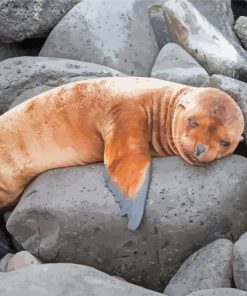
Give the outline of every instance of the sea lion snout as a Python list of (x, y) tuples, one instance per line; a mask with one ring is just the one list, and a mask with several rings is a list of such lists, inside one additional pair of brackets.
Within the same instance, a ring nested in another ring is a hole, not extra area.
[(207, 148), (203, 145), (199, 143), (199, 144), (196, 145), (196, 156), (199, 156), (203, 153), (207, 151)]

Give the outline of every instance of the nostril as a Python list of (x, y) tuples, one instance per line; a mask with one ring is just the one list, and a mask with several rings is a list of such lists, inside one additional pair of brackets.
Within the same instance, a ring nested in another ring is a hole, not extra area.
[(201, 144), (197, 144), (196, 147), (196, 156), (198, 156), (205, 152), (207, 150), (205, 146)]

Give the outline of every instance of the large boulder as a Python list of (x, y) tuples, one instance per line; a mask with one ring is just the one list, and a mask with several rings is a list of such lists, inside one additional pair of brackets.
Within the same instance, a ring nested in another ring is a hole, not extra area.
[(114, 278), (90, 267), (72, 264), (45, 264), (43, 265), (34, 265), (14, 271), (10, 273), (0, 273), (0, 288), (1, 296), (17, 296), (21, 295), (30, 296), (44, 296), (48, 295), (71, 296), (100, 296), (127, 296), (161, 296), (162, 294), (151, 291)]
[(152, 67), (154, 60), (158, 53), (158, 46), (151, 26), (147, 8), (147, 0), (127, 0), (123, 1), (107, 0), (101, 0), (95, 1), (87, 0), (83, 0), (66, 14), (66, 15), (53, 30), (49, 36), (40, 53), (40, 56), (44, 56), (73, 59), (100, 64), (111, 67), (130, 75), (143, 76), (148, 76)]
[(170, 33), (174, 42), (179, 44), (187, 51), (206, 69), (209, 74), (217, 73), (236, 78), (239, 78), (243, 80), (247, 80), (247, 55), (243, 48), (238, 44), (229, 40), (216, 28), (187, 0), (170, 0), (165, 3), (163, 7)]
[(33, 1), (25, 0), (1, 0), (0, 5), (0, 41), (7, 43), (19, 42), (25, 39), (30, 38), (34, 38), (46, 36), (53, 27), (54, 27), (67, 11), (81, 0), (31, 0)]
[(157, 57), (154, 65), (151, 72), (151, 77), (162, 79), (183, 84), (187, 85), (196, 86), (207, 86), (209, 78), (209, 76), (207, 73), (194, 58), (189, 55), (183, 48), (178, 45), (174, 43), (169, 43), (164, 46)]
[(116, 203), (111, 193), (105, 186), (103, 175), (103, 165), (99, 164), (51, 170), (38, 176), (25, 190), (19, 203), (7, 221), (7, 228), (16, 241), (29, 251), (40, 258), (42, 262), (71, 262), (84, 264), (97, 268), (110, 274), (120, 276), (131, 282), (163, 292), (165, 286), (187, 257), (197, 250), (216, 239), (224, 237), (235, 240), (247, 230), (247, 201), (246, 197), (247, 191), (246, 175), (247, 171), (247, 158), (235, 155), (228, 157), (215, 162), (207, 167), (197, 167), (188, 165), (180, 157), (166, 157), (153, 160), (152, 176), (143, 224), (137, 231), (129, 231), (127, 227), (127, 219), (120, 215), (119, 207)]
[(187, 259), (182, 265), (166, 287), (164, 293), (170, 296), (185, 296), (192, 292), (205, 289), (231, 287), (233, 278), (232, 271), (232, 262), (233, 244), (231, 241), (224, 239), (219, 239), (204, 247), (196, 252)]
[(244, 133), (246, 146), (247, 144), (247, 83), (242, 82), (238, 80), (234, 79), (221, 75), (213, 75), (209, 80), (209, 86), (218, 88), (228, 93), (236, 102), (240, 107), (244, 116), (245, 122), (245, 126)]
[(50, 89), (60, 85), (75, 81), (92, 78), (114, 76), (124, 76), (124, 74), (107, 67), (90, 63), (61, 59), (38, 57), (20, 57), (6, 60), (0, 63), (0, 114), (23, 101)]

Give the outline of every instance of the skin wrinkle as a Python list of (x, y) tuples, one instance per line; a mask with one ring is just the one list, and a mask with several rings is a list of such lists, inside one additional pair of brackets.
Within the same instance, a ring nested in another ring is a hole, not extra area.
[[(33, 178), (43, 172), (53, 168), (72, 166), (98, 162), (103, 160), (108, 167), (113, 178), (127, 196), (134, 196), (139, 189), (145, 177), (145, 172), (149, 165), (152, 156), (159, 156), (180, 155), (189, 163), (195, 165), (205, 163), (232, 153), (241, 138), (244, 125), (243, 116), (239, 107), (225, 92), (211, 88), (199, 89), (157, 79), (145, 78), (125, 77), (127, 78), (106, 78), (76, 82), (56, 88), (26, 101), (0, 116), (0, 156), (1, 160), (0, 175), (0, 206), (4, 206), (14, 201)], [(208, 151), (196, 158), (195, 153), (195, 147), (198, 142), (208, 147)], [(198, 120), (198, 126), (193, 128), (188, 126), (188, 117)], [(220, 146), (220, 139), (231, 142), (230, 148)]]

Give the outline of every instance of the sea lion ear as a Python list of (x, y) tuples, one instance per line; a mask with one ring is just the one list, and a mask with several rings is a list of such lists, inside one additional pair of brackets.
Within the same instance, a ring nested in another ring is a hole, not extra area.
[(145, 207), (145, 202), (149, 186), (151, 165), (151, 156), (149, 152), (147, 139), (143, 134), (142, 128), (139, 127), (139, 131), (137, 127), (131, 130), (126, 129), (126, 131), (117, 129), (106, 142), (105, 145), (104, 157), (105, 169), (104, 175), (106, 184), (114, 196), (120, 207), (122, 216), (127, 215), (129, 220), (128, 227), (131, 231), (137, 229), (141, 222)]
[(178, 106), (183, 108), (184, 110), (188, 108), (189, 107), (191, 107), (191, 99), (187, 97), (183, 97), (185, 98), (181, 98), (179, 101), (179, 102)]

